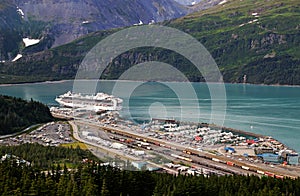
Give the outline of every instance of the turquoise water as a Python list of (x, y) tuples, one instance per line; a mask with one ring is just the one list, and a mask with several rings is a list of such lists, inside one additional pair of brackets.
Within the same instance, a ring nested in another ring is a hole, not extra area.
[[(154, 82), (142, 83), (128, 81), (118, 82), (117, 83), (120, 88), (114, 89), (116, 82), (113, 81), (102, 81), (98, 86), (98, 91), (103, 91), (107, 93), (111, 93), (124, 99), (123, 109), (120, 114), (126, 118), (139, 122), (143, 122), (148, 120), (152, 117), (163, 118), (174, 118), (179, 120), (213, 122), (218, 122), (222, 119), (222, 115), (224, 111), (223, 104), (227, 105), (224, 126), (235, 128), (256, 133), (272, 136), (296, 150), (300, 152), (300, 87), (272, 86), (247, 85), (237, 84), (225, 84), (226, 92), (226, 100), (221, 99), (212, 101), (207, 85), (203, 83), (192, 83), (195, 94), (191, 93), (188, 89), (189, 83), (158, 83)], [(48, 83), (28, 84), (8, 86), (0, 86), (0, 94), (2, 94), (40, 101), (50, 106), (58, 104), (54, 100), (56, 96), (73, 89), (73, 81), (64, 81), (66, 82)], [(84, 89), (92, 84), (90, 81), (82, 81), (80, 88)], [(212, 110), (211, 106), (213, 102), (214, 108), (213, 113), (216, 115), (211, 119)]]

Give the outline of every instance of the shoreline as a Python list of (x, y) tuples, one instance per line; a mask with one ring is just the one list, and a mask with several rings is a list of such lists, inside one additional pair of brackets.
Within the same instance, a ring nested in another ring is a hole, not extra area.
[[(67, 82), (71, 81), (75, 81), (75, 79), (67, 79), (65, 80), (60, 80), (46, 81), (32, 82), (16, 83), (0, 84), (0, 87), (16, 86), (27, 85), (46, 84), (55, 84)], [(266, 84), (260, 83), (262, 84), (248, 83), (231, 83), (225, 82), (223, 83), (225, 85), (227, 84), (240, 85), (257, 86), (261, 86), (280, 87), (288, 87), (299, 88), (300, 86), (300, 85), (280, 84)], [(116, 79), (110, 80), (100, 79), (102, 80), (92, 79), (80, 79), (76, 81), (112, 81), (112, 82), (116, 81), (129, 82), (151, 82), (153, 81), (139, 80), (120, 80)], [(158, 81), (156, 82), (175, 83), (197, 83), (206, 84), (204, 83), (213, 84), (223, 84), (222, 83), (223, 82), (199, 82), (181, 81)]]
[[(282, 142), (277, 138), (273, 136), (256, 133), (250, 132), (248, 131), (235, 128), (222, 126), (221, 125), (211, 124), (203, 122), (198, 122), (198, 123), (190, 121), (179, 121), (175, 119), (173, 120), (175, 123), (182, 124), (180, 123), (191, 125), (199, 125), (202, 127), (209, 127), (215, 130), (220, 130), (224, 132), (230, 132), (237, 135), (246, 137), (247, 139), (251, 139), (251, 140), (256, 138), (257, 139), (261, 138), (266, 139), (272, 139), (278, 142), (284, 146), (286, 148), (296, 153), (300, 153), (300, 152), (299, 152), (293, 148), (292, 148), (287, 144)], [(75, 120), (73, 119), (75, 118), (64, 115), (55, 113), (56, 112), (51, 112), (54, 117), (58, 119), (65, 120)], [(165, 122), (169, 120), (167, 119), (156, 119), (157, 120), (162, 122), (165, 121)], [(135, 123), (134, 122), (124, 118), (119, 118), (122, 119), (125, 121), (129, 121), (133, 123)], [(152, 120), (156, 120), (154, 119), (152, 119)], [(137, 124), (140, 125), (142, 124)]]
[[(11, 84), (0, 84), (0, 89), (1, 87), (2, 86), (19, 86), (26, 85), (53, 84), (57, 84), (71, 82), (76, 81), (74, 80), (59, 80), (55, 81), (49, 81), (39, 82), (29, 83)], [(243, 87), (243, 85), (248, 86), (269, 86), (282, 87), (280, 86), (287, 87), (300, 87), (300, 86), (279, 85), (271, 85), (257, 84), (253, 84), (245, 83), (247, 84), (237, 83), (224, 83), (224, 85), (228, 84), (229, 86), (232, 85), (238, 85), (241, 87)], [(98, 80), (80, 79), (82, 80), (76, 80), (80, 82), (80, 81), (85, 82), (83, 81), (89, 82), (90, 80), (90, 82), (94, 81), (95, 82), (99, 81), (106, 82), (125, 82), (123, 83), (130, 82), (146, 82), (144, 81), (125, 80)], [(247, 130), (241, 130), (244, 134), (253, 136), (254, 133), (257, 137), (257, 135), (261, 135), (251, 131)], [(276, 137), (274, 136), (276, 135), (268, 134), (270, 135), (277, 140), (283, 140)], [(232, 126), (226, 127), (228, 129), (232, 129), (237, 130), (236, 128), (232, 128)], [(289, 146), (293, 150), (298, 147), (296, 147), (292, 145), (294, 147)], [(206, 84), (203, 82), (197, 82), (200, 84)], [(181, 83), (179, 82), (172, 82), (175, 83)], [(285, 143), (284, 144), (288, 146), (289, 145)], [(216, 83), (210, 83), (213, 84), (218, 84)], [(263, 136), (268, 136), (266, 135), (262, 135)], [(51, 107), (50, 105), (47, 106)]]
[(300, 85), (291, 85), (283, 84), (285, 85), (275, 84), (259, 84), (245, 83), (224, 83), (227, 84), (238, 84), (251, 85), (260, 86), (264, 86), (279, 87), (300, 87)]
[[(217, 129), (221, 130), (225, 132), (231, 132), (238, 135), (243, 136), (247, 138), (253, 139), (256, 138), (271, 138), (279, 142), (285, 146), (287, 148), (297, 153), (300, 153), (300, 152), (299, 152), (285, 143), (281, 142), (278, 138), (275, 137), (270, 135), (266, 135), (258, 133), (251, 132), (244, 130), (239, 129), (231, 127), (221, 126), (222, 125), (211, 124), (203, 122), (198, 123), (192, 122), (187, 121), (182, 123), (190, 124), (204, 126), (205, 128), (205, 126), (209, 127), (213, 129)], [(181, 123), (180, 121), (175, 120), (176, 122)]]
[(61, 80), (49, 81), (33, 82), (16, 83), (2, 84), (0, 84), (0, 87), (15, 86), (29, 85), (44, 84), (55, 84), (62, 83), (70, 81), (74, 81), (71, 79), (69, 80)]

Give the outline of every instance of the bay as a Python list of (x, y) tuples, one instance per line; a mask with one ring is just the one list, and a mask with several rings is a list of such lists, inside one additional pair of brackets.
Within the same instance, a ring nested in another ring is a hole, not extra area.
[[(152, 118), (173, 118), (179, 120), (198, 122), (221, 122), (225, 111), (224, 126), (230, 127), (260, 134), (272, 136), (300, 153), (300, 88), (288, 86), (274, 86), (231, 84), (225, 84), (226, 94), (225, 99), (212, 98), (208, 85), (204, 83), (154, 82), (113, 81), (100, 81), (97, 85), (97, 90), (118, 96), (124, 100), (123, 108), (120, 113), (124, 118), (132, 120), (138, 123), (142, 123)], [(8, 95), (18, 97), (29, 100), (32, 99), (46, 104), (50, 106), (56, 106), (55, 97), (68, 91), (73, 91), (73, 81), (61, 81), (59, 82), (37, 83), (33, 84), (5, 85), (0, 86), (0, 94)], [(80, 81), (78, 89), (85, 90), (94, 85), (96, 81)], [(221, 84), (210, 84), (215, 87)], [(213, 113), (215, 118), (211, 118)], [(195, 91), (195, 95), (191, 90)], [(226, 107), (224, 110), (224, 103)]]

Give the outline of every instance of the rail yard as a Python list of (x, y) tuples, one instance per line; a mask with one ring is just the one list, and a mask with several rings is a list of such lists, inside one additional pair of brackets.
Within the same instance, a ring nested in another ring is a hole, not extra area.
[[(269, 149), (271, 147), (282, 153), (283, 151), (291, 152), (294, 156), (296, 153), (277, 141), (270, 137), (248, 138), (241, 134), (210, 129), (204, 125), (200, 127), (193, 124), (184, 123), (176, 126), (175, 121), (153, 122), (147, 124), (139, 125), (134, 124), (129, 121), (123, 120), (115, 113), (109, 113), (100, 117), (88, 115), (84, 118), (75, 116), (70, 122), (74, 129), (78, 126), (77, 140), (87, 143), (92, 146), (97, 146), (103, 148), (124, 159), (132, 161), (134, 165), (148, 165), (151, 170), (154, 168), (172, 173), (202, 174), (207, 175), (213, 174), (222, 175), (238, 174), (245, 175), (249, 175), (268, 176), (282, 179), (286, 177), (295, 178), (299, 177), (300, 173), (300, 167), (296, 165), (288, 165), (284, 160), (280, 163), (271, 162), (267, 162), (260, 157), (255, 155), (254, 151)], [(242, 151), (238, 153), (234, 151)], [(137, 166), (140, 170), (141, 166)]]
[(213, 175), (248, 175), (267, 176), (282, 179), (287, 178), (296, 178), (300, 177), (300, 171), (298, 154), (294, 151), (278, 141), (270, 137), (260, 135), (250, 134), (250, 136), (243, 132), (230, 129), (223, 130), (222, 128), (205, 124), (198, 124), (186, 122), (178, 122), (174, 120), (154, 119), (151, 122), (142, 124), (135, 124), (130, 121), (122, 119), (115, 110), (98, 115), (88, 112), (80, 111), (74, 114), (71, 109), (51, 108), (53, 116), (69, 121), (67, 122), (60, 121), (44, 124), (30, 132), (1, 140), (0, 145), (19, 145), (23, 143), (38, 143), (48, 146), (55, 146), (78, 141), (84, 143), (90, 150), (94, 154), (108, 164), (121, 169), (148, 170), (175, 174), (202, 175), (208, 176)]

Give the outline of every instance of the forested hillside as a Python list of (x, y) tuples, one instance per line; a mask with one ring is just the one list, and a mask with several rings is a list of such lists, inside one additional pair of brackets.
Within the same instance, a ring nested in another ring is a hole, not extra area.
[(49, 108), (41, 103), (31, 100), (32, 101), (27, 101), (17, 98), (6, 96), (0, 95), (0, 135), (10, 134), (16, 132), (20, 131), (25, 128), (35, 124), (48, 122), (54, 119), (53, 118), (49, 110)]
[(245, 0), (241, 1), (231, 0), (223, 4), (207, 10), (189, 15), (177, 20), (165, 24), (180, 29), (196, 37), (210, 52), (215, 59), (223, 74), (225, 81), (230, 82), (243, 82), (243, 75), (247, 75), (248, 83), (281, 84), (300, 84), (300, 22), (300, 1), (296, 0), (290, 0), (286, 1), (280, 0), (274, 0), (270, 1), (264, 0)]
[(266, 177), (261, 178), (253, 176), (225, 176), (221, 177), (213, 176), (209, 177), (199, 176), (186, 176), (182, 175), (174, 176), (169, 174), (145, 172), (137, 172), (121, 170), (115, 168), (98, 166), (94, 163), (79, 165), (78, 169), (70, 171), (59, 168), (55, 168), (46, 173), (27, 166), (19, 165), (6, 161), (0, 164), (0, 192), (4, 195), (71, 195), (75, 196), (88, 195), (114, 196), (118, 195), (145, 196), (151, 196), (172, 195), (176, 196), (203, 195), (207, 196), (226, 195), (260, 196), (271, 195), (283, 195), (296, 196), (300, 194), (300, 179), (295, 180), (287, 179), (282, 180)]
[(34, 168), (43, 169), (51, 169), (54, 164), (60, 164), (60, 165), (64, 164), (70, 167), (76, 167), (80, 163), (81, 163), (83, 159), (87, 159), (96, 161), (100, 161), (88, 150), (83, 150), (78, 147), (74, 149), (75, 148), (57, 147), (45, 146), (38, 144), (25, 144), (17, 146), (0, 146), (0, 157), (6, 154), (14, 155), (23, 159), (30, 162)]

